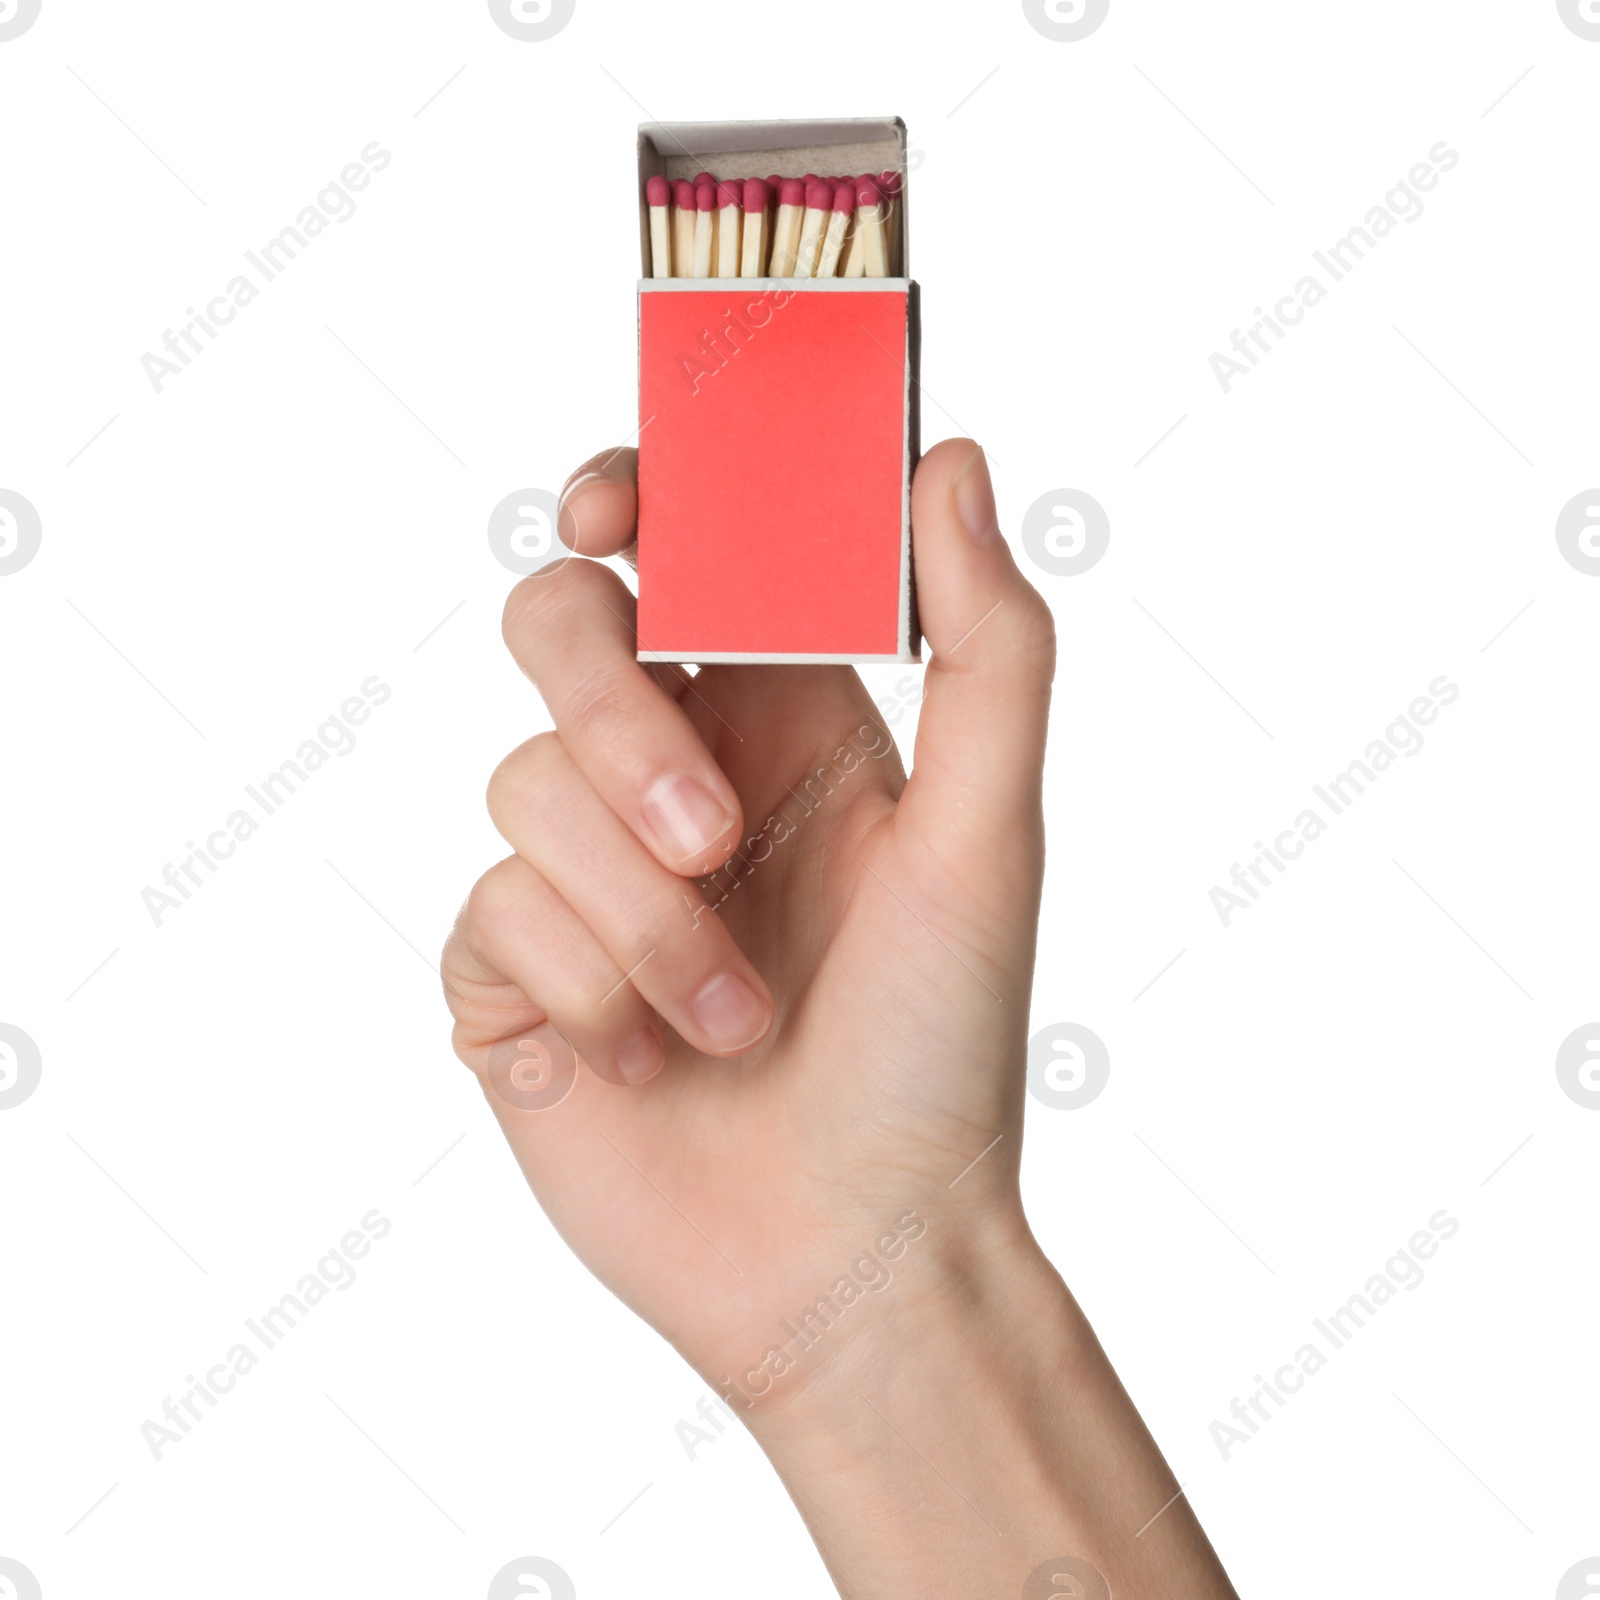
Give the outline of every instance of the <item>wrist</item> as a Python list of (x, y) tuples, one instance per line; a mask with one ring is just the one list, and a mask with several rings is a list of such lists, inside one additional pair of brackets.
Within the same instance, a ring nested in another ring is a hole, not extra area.
[[(803, 1354), (813, 1363), (787, 1392), (777, 1391), (740, 1412), (795, 1500), (843, 1596), (891, 1600), (937, 1592), (1032, 1598), (1036, 1571), (1099, 1575), (1121, 1600), (1181, 1591), (1196, 1600), (1224, 1600), (1233, 1593), (1178, 1487), (1072, 1297), (1017, 1214), (978, 1242), (968, 1230), (956, 1241), (938, 1241), (933, 1223), (850, 1339), (837, 1326)], [(1047, 1580), (1038, 1593), (1063, 1593)]]

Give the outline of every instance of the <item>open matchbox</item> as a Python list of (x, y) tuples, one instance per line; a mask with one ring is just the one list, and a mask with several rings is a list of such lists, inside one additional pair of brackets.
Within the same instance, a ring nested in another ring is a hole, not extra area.
[[(785, 663), (920, 661), (911, 559), (910, 480), (919, 452), (919, 287), (906, 277), (652, 277), (648, 179), (688, 180), (705, 168), (730, 181), (779, 173), (906, 173), (906, 125), (897, 119), (642, 124), (638, 136), (642, 275), (638, 288), (640, 400), (638, 546), (638, 656), (647, 661)], [(894, 271), (908, 274), (907, 184), (892, 209)]]

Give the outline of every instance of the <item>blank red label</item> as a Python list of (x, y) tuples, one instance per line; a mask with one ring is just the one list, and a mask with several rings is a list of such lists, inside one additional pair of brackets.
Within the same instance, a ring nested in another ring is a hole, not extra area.
[(907, 455), (907, 296), (905, 291), (763, 290), (644, 290), (640, 296), (639, 648), (645, 652), (692, 659), (698, 654), (898, 656), (908, 604), (903, 539)]

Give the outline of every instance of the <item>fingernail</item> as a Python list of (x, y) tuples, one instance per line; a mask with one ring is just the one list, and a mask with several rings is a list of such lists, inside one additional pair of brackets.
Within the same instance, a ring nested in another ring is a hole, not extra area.
[(557, 507), (557, 523), (558, 537), (570, 548), (577, 549), (577, 524), (574, 505), (589, 486), (602, 480), (599, 474), (590, 472), (582, 475), (567, 484), (562, 491)]
[(710, 869), (709, 853), (712, 845), (733, 823), (733, 814), (726, 805), (695, 780), (683, 774), (669, 774), (654, 781), (642, 800), (642, 812), (663, 853), (670, 859), (702, 871)]
[(753, 1044), (767, 1029), (769, 1018), (768, 1007), (744, 979), (731, 972), (724, 972), (709, 980), (695, 996), (691, 1004), (691, 1012), (698, 1025), (719, 1049), (736, 1052)]
[(618, 1072), (629, 1085), (642, 1084), (655, 1076), (664, 1065), (664, 1055), (660, 1042), (653, 1029), (646, 1028), (619, 1049), (615, 1059)]
[(560, 508), (565, 509), (584, 491), (596, 483), (626, 483), (632, 477), (632, 463), (627, 449), (618, 449), (609, 453), (594, 466), (575, 474), (563, 487), (559, 500)]
[(969, 536), (976, 542), (985, 544), (993, 542), (998, 536), (998, 517), (992, 482), (984, 452), (981, 447), (976, 447), (953, 481), (952, 487), (958, 516)]

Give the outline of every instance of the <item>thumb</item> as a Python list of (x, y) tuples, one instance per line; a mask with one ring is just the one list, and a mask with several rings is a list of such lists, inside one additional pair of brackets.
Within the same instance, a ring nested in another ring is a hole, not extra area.
[(900, 805), (903, 823), (955, 871), (991, 864), (1008, 843), (1038, 848), (1042, 824), (1042, 773), (1055, 649), (1053, 617), (1043, 597), (1023, 578), (1000, 531), (987, 458), (972, 440), (943, 441), (924, 457), (916, 472), (912, 496), (914, 568), (921, 628), (932, 651), (915, 745), (914, 772)]

